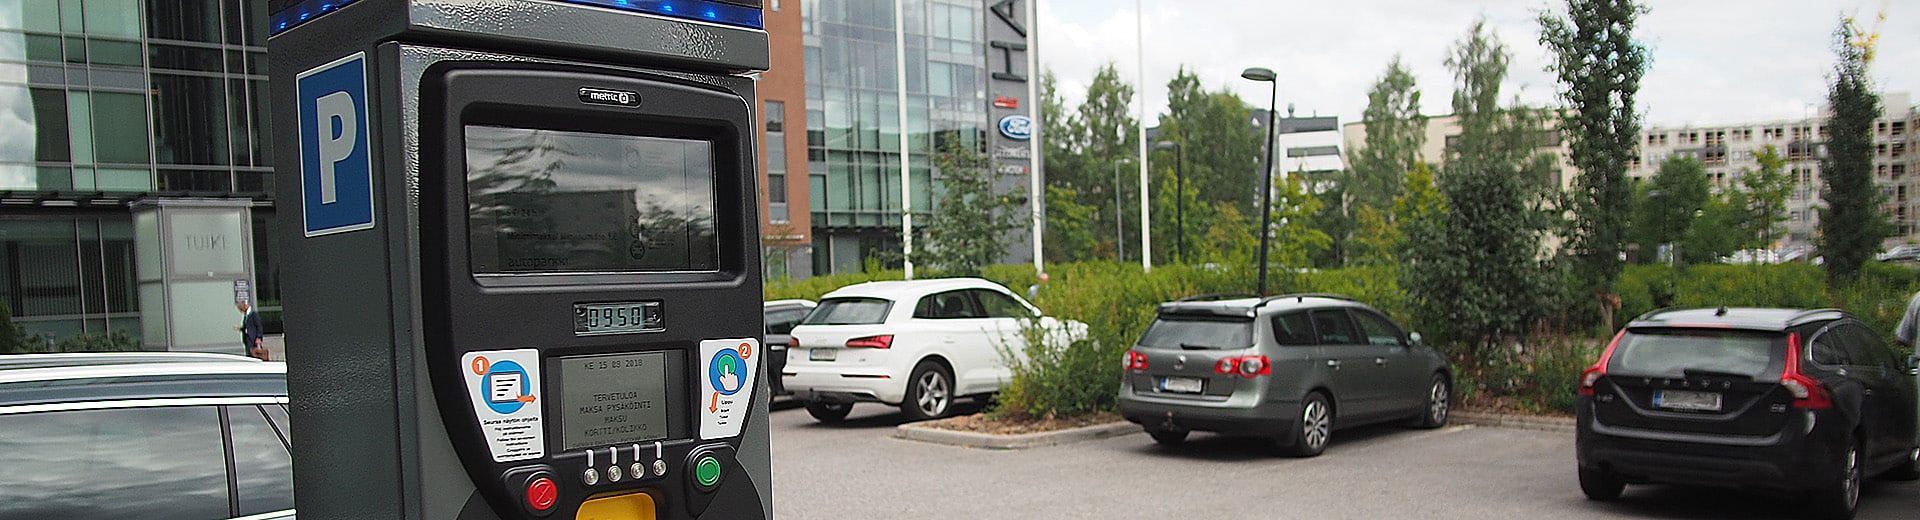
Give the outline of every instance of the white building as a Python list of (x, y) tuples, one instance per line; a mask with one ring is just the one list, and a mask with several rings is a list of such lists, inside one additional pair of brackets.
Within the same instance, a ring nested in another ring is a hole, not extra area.
[[(1336, 116), (1293, 117), (1290, 106), (1288, 115), (1274, 120), (1274, 138), (1276, 142), (1274, 175), (1276, 185), (1285, 174), (1305, 173), (1308, 191), (1318, 194), (1333, 188), (1338, 175), (1345, 167), (1344, 143)], [(1261, 139), (1266, 139), (1267, 110), (1255, 109), (1252, 114), (1253, 125), (1261, 134)]]
[[(1794, 184), (1787, 200), (1786, 234), (1775, 243), (1775, 249), (1811, 248), (1818, 235), (1818, 213), (1821, 185), (1820, 158), (1825, 156), (1826, 122), (1828, 115), (1825, 110), (1805, 118), (1713, 125), (1645, 128), (1639, 137), (1640, 159), (1629, 164), (1629, 177), (1650, 180), (1664, 160), (1677, 154), (1699, 158), (1706, 167), (1714, 191), (1739, 186), (1743, 174), (1760, 169), (1755, 154), (1770, 145), (1788, 161), (1784, 169)], [(1908, 93), (1891, 93), (1880, 96), (1884, 116), (1875, 122), (1872, 135), (1875, 143), (1874, 178), (1885, 198), (1882, 208), (1896, 228), (1884, 245), (1889, 248), (1903, 244), (1920, 243), (1920, 153), (1915, 152), (1920, 146), (1920, 107), (1913, 106)]]

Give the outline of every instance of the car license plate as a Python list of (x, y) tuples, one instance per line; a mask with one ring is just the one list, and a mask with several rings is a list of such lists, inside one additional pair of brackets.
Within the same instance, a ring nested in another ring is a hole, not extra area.
[(814, 348), (809, 350), (809, 361), (835, 361), (838, 350), (831, 349)]
[(1681, 410), (1708, 411), (1720, 411), (1722, 407), (1722, 394), (1714, 392), (1707, 392), (1664, 390), (1656, 390), (1653, 395), (1653, 404), (1657, 407)]
[(1201, 393), (1203, 389), (1203, 381), (1197, 378), (1181, 377), (1166, 377), (1161, 379), (1161, 390), (1165, 392), (1184, 393)]

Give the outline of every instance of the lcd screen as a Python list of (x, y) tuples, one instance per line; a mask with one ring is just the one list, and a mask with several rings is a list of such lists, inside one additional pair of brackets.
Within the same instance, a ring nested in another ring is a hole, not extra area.
[(668, 432), (666, 354), (662, 352), (624, 354), (560, 358), (561, 420), (563, 451), (619, 445), (667, 438)]
[(477, 125), (465, 125), (465, 145), (471, 270), (482, 274), (636, 272), (715, 272), (718, 262), (715, 226), (714, 145), (711, 141)]

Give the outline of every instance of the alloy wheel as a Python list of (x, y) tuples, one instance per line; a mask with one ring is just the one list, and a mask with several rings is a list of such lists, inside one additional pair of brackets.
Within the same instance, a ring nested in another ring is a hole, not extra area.
[(951, 399), (943, 377), (936, 371), (925, 371), (916, 382), (918, 386), (918, 396), (916, 403), (918, 410), (927, 417), (936, 417), (943, 415), (950, 403)]
[(1317, 451), (1323, 448), (1329, 438), (1330, 428), (1327, 405), (1322, 400), (1309, 400), (1302, 412), (1302, 435), (1301, 442), (1312, 451)]

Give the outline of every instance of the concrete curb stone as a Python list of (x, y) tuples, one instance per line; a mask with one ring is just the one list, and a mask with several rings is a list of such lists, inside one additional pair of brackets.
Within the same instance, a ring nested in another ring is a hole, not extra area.
[(1576, 428), (1574, 419), (1563, 417), (1537, 416), (1502, 414), (1454, 411), (1452, 415), (1453, 421), (1464, 424), (1565, 433), (1574, 433)]
[[(1044, 447), (1133, 434), (1144, 432), (1138, 425), (1125, 421), (1056, 431), (1011, 435), (1000, 435), (939, 429), (919, 423), (897, 425), (894, 437), (907, 440), (986, 449), (1009, 450)], [(1574, 433), (1576, 424), (1572, 418), (1455, 411), (1451, 420), (1460, 424), (1565, 433)]]
[(1122, 421), (1057, 431), (1010, 435), (1001, 435), (947, 430), (930, 427), (917, 423), (902, 424), (897, 427), (894, 437), (902, 439), (977, 448), (1009, 450), (1051, 446), (1126, 435), (1143, 432), (1139, 425)]

